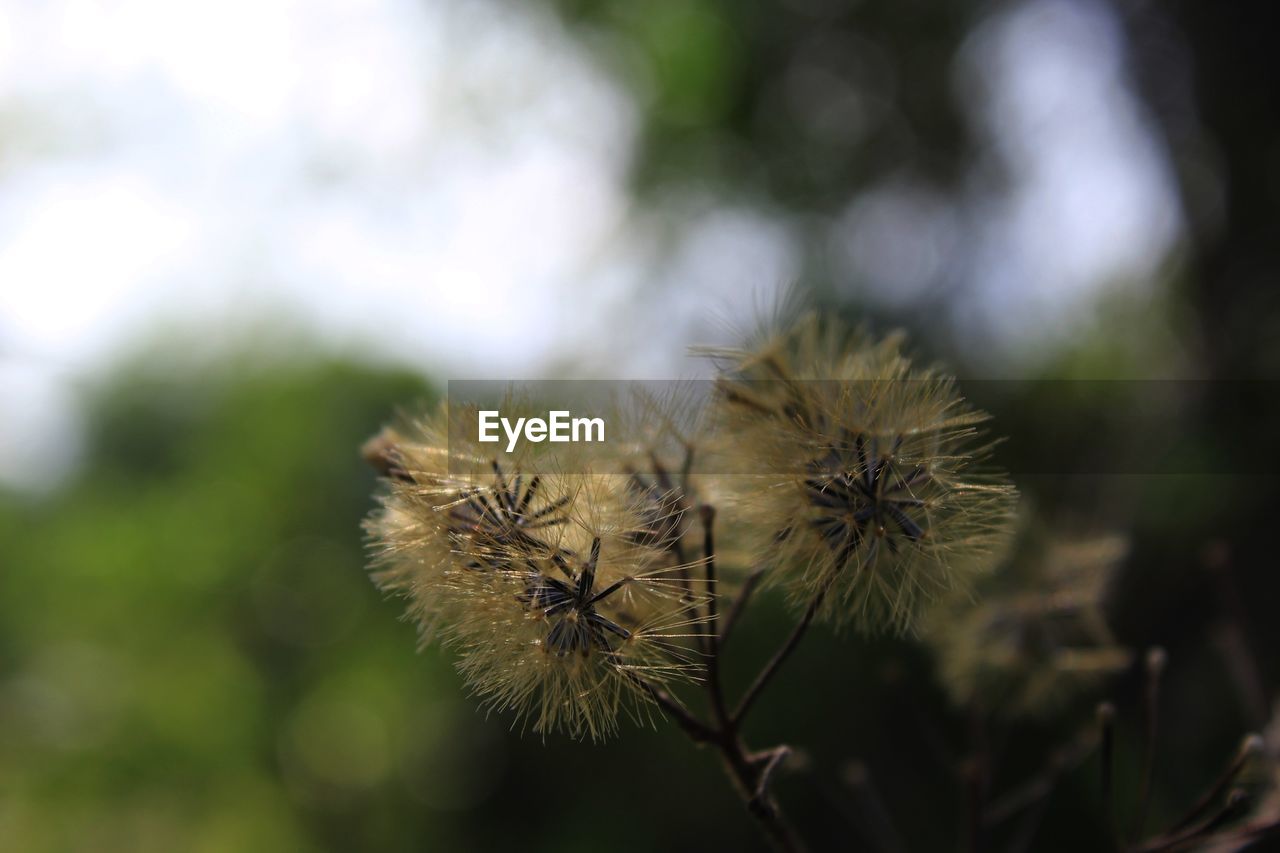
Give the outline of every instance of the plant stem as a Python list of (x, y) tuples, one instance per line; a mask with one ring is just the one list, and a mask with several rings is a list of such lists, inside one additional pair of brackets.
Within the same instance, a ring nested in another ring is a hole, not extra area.
[(714, 507), (702, 506), (700, 515), (704, 529), (704, 563), (708, 595), (707, 614), (708, 629), (698, 638), (708, 658), (707, 690), (712, 721), (707, 723), (692, 714), (662, 688), (638, 679), (655, 702), (696, 744), (710, 744), (718, 750), (727, 775), (752, 816), (774, 847), (786, 853), (800, 853), (807, 848), (786, 818), (770, 789), (773, 773), (791, 752), (790, 746), (782, 745), (757, 752), (749, 751), (740, 734), (741, 723), (745, 713), (802, 638), (824, 597), (827, 585), (823, 586), (799, 624), (757, 677), (734, 713), (729, 713), (722, 685), (720, 659), (728, 631), (738, 619), (762, 573), (758, 571), (748, 579), (722, 626), (719, 622), (716, 582)]
[(764, 576), (765, 568), (759, 568), (754, 571), (745, 579), (726, 616), (719, 634), (719, 647), (724, 648), (733, 629), (737, 624), (755, 589)]
[[(707, 609), (709, 630), (706, 646), (709, 655), (706, 687), (717, 734), (716, 745), (720, 751), (725, 769), (751, 814), (778, 849), (791, 852), (805, 850), (804, 845), (787, 820), (769, 790), (771, 775), (783, 758), (790, 753), (790, 747), (780, 746), (755, 755), (749, 754), (740, 734), (737, 719), (729, 715), (720, 672), (720, 659), (724, 636), (720, 630), (716, 589), (716, 558), (714, 534), (715, 509), (705, 504), (699, 511), (704, 530), (704, 561), (708, 599)], [(735, 604), (744, 603), (744, 597), (750, 593), (750, 587), (745, 587)], [(731, 617), (736, 619), (736, 614), (731, 610)], [(740, 606), (733, 609), (740, 613)]]
[(713, 716), (719, 728), (724, 732), (732, 729), (725, 702), (720, 671), (720, 643), (717, 603), (714, 535), (713, 531), (715, 514), (714, 507), (704, 505), (699, 512), (704, 529), (704, 559), (707, 594), (707, 622), (706, 649), (708, 656), (708, 674), (707, 687)]
[(750, 813), (768, 836), (776, 848), (787, 853), (802, 853), (806, 847), (786, 818), (768, 788), (769, 772), (776, 763), (768, 760), (775, 752), (771, 750), (764, 754), (765, 760), (761, 761), (759, 756), (749, 756), (738, 733), (732, 730), (722, 733), (722, 738), (717, 742), (726, 770), (747, 807)]
[(1145, 740), (1141, 768), (1140, 785), (1136, 817), (1130, 837), (1130, 841), (1135, 841), (1143, 835), (1152, 787), (1158, 722), (1160, 678), (1166, 663), (1166, 653), (1161, 647), (1152, 647), (1148, 652), (1146, 660), (1145, 701)]
[(801, 619), (796, 625), (787, 639), (757, 676), (738, 704), (731, 718), (735, 725), (739, 724), (760, 694), (798, 645), (810, 626), (828, 591), (834, 574), (828, 577), (810, 603)]
[(1184, 829), (1207, 812), (1210, 806), (1228, 791), (1251, 757), (1263, 753), (1265, 748), (1262, 738), (1254, 733), (1246, 737), (1231, 762), (1210, 788), (1206, 790), (1191, 808), (1171, 829), (1175, 832)]
[(648, 694), (665, 714), (670, 718), (697, 744), (714, 743), (719, 739), (719, 732), (698, 719), (681, 705), (665, 690), (637, 676), (635, 680)]
[(1117, 850), (1121, 847), (1120, 834), (1115, 814), (1113, 787), (1115, 732), (1115, 708), (1111, 703), (1105, 702), (1100, 704), (1097, 710), (1100, 744), (1101, 797), (1105, 821), (1112, 850)]

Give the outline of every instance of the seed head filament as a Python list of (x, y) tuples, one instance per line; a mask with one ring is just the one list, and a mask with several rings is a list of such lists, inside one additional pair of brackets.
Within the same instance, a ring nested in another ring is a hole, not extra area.
[(594, 651), (612, 656), (615, 641), (630, 639), (633, 633), (600, 613), (596, 606), (622, 587), (627, 580), (618, 581), (598, 593), (595, 589), (601, 542), (597, 536), (592, 542), (589, 558), (579, 571), (574, 571), (560, 554), (553, 555), (552, 560), (566, 575), (566, 581), (540, 573), (529, 580), (526, 590), (518, 596), (522, 603), (551, 624), (542, 645), (545, 652), (559, 657), (580, 656), (587, 659)]
[(887, 452), (882, 453), (880, 439), (843, 430), (842, 440), (832, 445), (825, 455), (809, 463), (809, 474), (804, 481), (805, 492), (815, 511), (812, 523), (836, 557), (835, 570), (843, 568), (862, 544), (870, 538), (870, 548), (876, 549), (881, 541), (895, 555), (904, 542), (919, 542), (927, 533), (927, 519), (922, 511), (927, 504), (914, 491), (933, 479), (924, 465), (902, 466), (898, 457), (903, 441), (903, 435), (896, 436)]
[[(542, 477), (532, 476), (526, 486), (519, 471), (509, 480), (495, 459), (492, 464), (495, 477), (494, 486), (488, 490), (476, 488), (466, 491), (449, 509), (450, 534), (456, 538), (469, 538), (475, 547), (465, 549), (472, 557), (468, 564), (472, 568), (509, 568), (508, 560), (501, 560), (502, 565), (486, 566), (500, 555), (509, 554), (512, 548), (519, 552), (534, 554), (554, 549), (541, 537), (568, 522), (567, 506), (571, 499), (567, 494), (553, 501), (544, 494)], [(488, 560), (477, 557), (477, 550), (488, 554)]]

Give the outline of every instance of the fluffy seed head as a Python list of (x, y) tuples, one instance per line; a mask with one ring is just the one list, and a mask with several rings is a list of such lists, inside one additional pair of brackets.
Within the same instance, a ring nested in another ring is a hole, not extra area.
[(957, 589), (963, 590), (990, 567), (1007, 540), (1017, 493), (1002, 477), (981, 468), (990, 446), (978, 429), (987, 417), (966, 404), (951, 378), (933, 369), (916, 368), (900, 351), (900, 338), (874, 341), (810, 317), (752, 349), (711, 351), (722, 366), (717, 404), (731, 459), (740, 475), (731, 478), (739, 521), (755, 533), (771, 582), (784, 586), (799, 605), (824, 596), (818, 617), (866, 631), (910, 632), (925, 606)]
[(514, 711), (517, 720), (543, 733), (560, 729), (575, 737), (601, 738), (615, 730), (619, 715), (644, 716), (651, 686), (697, 673), (684, 644), (697, 620), (697, 603), (677, 578), (690, 567), (671, 564), (667, 550), (637, 532), (660, 520), (636, 495), (626, 474), (597, 474), (553, 465), (551, 459), (527, 455), (499, 460), (458, 438), (476, 433), (454, 430), (452, 444), (445, 444), (446, 417), (443, 412), (412, 430), (382, 436), (390, 491), (368, 524), (375, 552), (375, 581), (383, 588), (405, 596), (425, 641), (438, 637), (459, 651), (459, 668), (471, 688), (493, 709)]
[(1013, 560), (985, 585), (977, 600), (953, 598), (936, 606), (925, 619), (924, 637), (935, 654), (940, 679), (956, 705), (967, 706), (978, 699), (993, 711), (1008, 716), (1037, 716), (1051, 711), (1104, 678), (1129, 666), (1133, 656), (1115, 641), (1103, 615), (1105, 596), (1115, 569), (1128, 547), (1120, 536), (1066, 539), (1031, 530), (1024, 532)]
[[(637, 546), (625, 536), (580, 525), (561, 542), (558, 550), (485, 575), (472, 570), (454, 571), (450, 577), (446, 594), (459, 600), (458, 618), (450, 624), (446, 639), (460, 651), (460, 668), (471, 688), (494, 710), (509, 710), (539, 733), (561, 730), (575, 737), (601, 738), (613, 732), (621, 715), (642, 719), (648, 715), (648, 686), (694, 675), (694, 663), (682, 644), (699, 621), (674, 572), (655, 563), (656, 551)], [(511, 562), (505, 553), (497, 562)]]
[[(430, 415), (384, 431), (365, 445), (364, 455), (385, 477), (389, 485), (380, 507), (365, 524), (373, 552), (373, 577), (381, 588), (408, 597), (411, 617), (419, 624), (424, 642), (430, 641), (445, 614), (446, 600), (436, 592), (444, 572), (452, 568), (462, 554), (474, 553), (483, 545), (503, 545), (537, 552), (547, 549), (569, 522), (571, 479), (565, 471), (571, 461), (552, 462), (538, 445), (525, 445), (513, 453), (504, 453), (499, 445), (478, 443), (477, 406), (442, 404)], [(502, 407), (516, 416), (537, 414), (531, 402), (508, 396)]]

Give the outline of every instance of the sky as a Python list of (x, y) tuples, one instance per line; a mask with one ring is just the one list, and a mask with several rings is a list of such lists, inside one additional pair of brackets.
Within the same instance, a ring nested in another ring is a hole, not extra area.
[[(682, 348), (717, 327), (741, 321), (798, 273), (800, 245), (791, 225), (774, 214), (696, 196), (676, 200), (685, 223), (674, 246), (660, 240), (658, 216), (634, 208), (625, 182), (638, 128), (638, 104), (549, 13), (536, 4), (394, 0), (192, 0), (0, 0), (0, 484), (39, 492), (74, 468), (84, 387), (161, 327), (178, 327), (202, 351), (235, 344), (259, 317), (284, 317), (334, 349), (451, 378), (534, 377), (573, 363), (580, 376), (656, 377), (688, 374)], [(936, 276), (959, 240), (974, 246), (962, 277), (980, 305), (965, 321), (1014, 347), (1069, 332), (1108, 287), (1149, 279), (1181, 228), (1166, 166), (1127, 85), (1117, 24), (1101, 3), (1028, 0), (983, 23), (957, 58), (957, 85), (982, 88), (986, 107), (972, 118), (1013, 177), (998, 189), (978, 183), (959, 209), (912, 185), (891, 181), (851, 200), (837, 239), (869, 283), (868, 298), (909, 307), (917, 283)]]

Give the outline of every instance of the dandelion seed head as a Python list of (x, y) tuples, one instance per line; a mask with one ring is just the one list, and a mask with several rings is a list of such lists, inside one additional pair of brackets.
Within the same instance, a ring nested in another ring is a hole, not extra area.
[(901, 353), (902, 339), (896, 336), (878, 340), (809, 317), (752, 349), (706, 351), (720, 364), (717, 405), (729, 458), (740, 474), (727, 480), (733, 486), (732, 507), (770, 567), (768, 582), (783, 586), (800, 607), (823, 594), (819, 618), (867, 632), (910, 632), (926, 606), (956, 590), (965, 590), (992, 565), (1007, 541), (1016, 494), (1004, 478), (983, 468), (991, 444), (980, 431), (986, 416), (965, 402), (952, 379), (934, 368), (917, 368)]
[(419, 624), (424, 642), (437, 639), (454, 648), (466, 683), (489, 709), (512, 712), (518, 725), (530, 725), (537, 733), (564, 732), (575, 738), (601, 739), (614, 732), (622, 715), (647, 720), (651, 686), (696, 675), (697, 664), (685, 647), (701, 616), (676, 576), (689, 566), (671, 564), (667, 550), (635, 534), (655, 518), (623, 472), (599, 474), (549, 454), (501, 455), (451, 434), (448, 411), (384, 436), (388, 492), (367, 525), (374, 551), (374, 579), (381, 587), (408, 599), (408, 615)]
[[(674, 568), (663, 565), (663, 552), (634, 542), (625, 526), (592, 526), (590, 514), (576, 519), (555, 550), (534, 555), (524, 552), (489, 559), (509, 566), (494, 573), (455, 568), (447, 578), (444, 594), (459, 603), (444, 639), (460, 652), (460, 668), (469, 686), (490, 709), (512, 711), (519, 722), (542, 734), (558, 730), (578, 738), (602, 739), (614, 731), (620, 716), (646, 719), (649, 696), (642, 682), (655, 685), (696, 675), (696, 662), (682, 645), (701, 620), (696, 603), (685, 599)], [(609, 489), (596, 481), (581, 494), (597, 499)]]
[[(542, 552), (554, 550), (568, 523), (576, 486), (558, 466), (539, 473), (531, 469), (546, 460), (534, 449), (505, 454), (499, 446), (480, 443), (475, 425), (478, 407), (441, 403), (432, 413), (419, 419), (407, 419), (403, 426), (386, 429), (366, 445), (365, 454), (385, 476), (388, 486), (378, 509), (365, 523), (373, 555), (373, 577), (380, 589), (409, 598), (409, 616), (418, 623), (423, 642), (429, 642), (448, 615), (447, 599), (437, 592), (444, 574), (461, 558), (475, 563), (483, 554), (510, 560), (516, 551)], [(520, 414), (533, 410), (530, 401), (510, 396), (503, 403)]]

